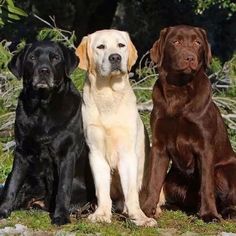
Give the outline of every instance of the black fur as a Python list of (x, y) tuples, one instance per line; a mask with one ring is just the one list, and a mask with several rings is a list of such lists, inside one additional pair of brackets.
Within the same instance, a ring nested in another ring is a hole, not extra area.
[(43, 204), (43, 208), (51, 212), (52, 219), (52, 223), (60, 225), (70, 222), (69, 215), (69, 211), (71, 204), (81, 205), (94, 199), (94, 186), (88, 160), (88, 149), (86, 145), (83, 132), (81, 110), (82, 98), (69, 77), (69, 75), (76, 67), (78, 62), (74, 52), (63, 45), (48, 41), (41, 41), (25, 47), (21, 52), (14, 56), (12, 60), (9, 64), (9, 68), (17, 78), (23, 78), (23, 89), (20, 94), (16, 111), (15, 130), (15, 136), (16, 146), (14, 154), (14, 161), (12, 170), (6, 181), (1, 198), (0, 211), (0, 219), (9, 216), (12, 210), (22, 208), (31, 207), (40, 200)]

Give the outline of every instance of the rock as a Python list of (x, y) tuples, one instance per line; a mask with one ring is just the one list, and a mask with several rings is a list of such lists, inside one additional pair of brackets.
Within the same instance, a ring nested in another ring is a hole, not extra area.
[(0, 235), (13, 235), (17, 234), (19, 235), (23, 235), (23, 234), (28, 228), (25, 226), (20, 224), (16, 224), (15, 227), (6, 227), (2, 229), (0, 229)]
[(180, 235), (183, 236), (197, 236), (200, 234), (192, 232), (188, 231)]
[(223, 232), (218, 235), (220, 236), (236, 236), (236, 233), (233, 233)]
[(159, 234), (157, 235), (164, 236), (176, 236), (177, 234), (177, 230), (173, 228), (165, 229), (160, 229), (159, 227), (158, 232)]

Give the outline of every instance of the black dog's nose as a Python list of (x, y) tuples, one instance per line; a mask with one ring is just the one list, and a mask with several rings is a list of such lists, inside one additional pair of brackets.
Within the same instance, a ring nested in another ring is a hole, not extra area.
[(111, 54), (108, 59), (109, 59), (109, 61), (113, 64), (122, 62), (121, 61), (121, 56), (119, 54), (115, 53), (116, 54)]
[(50, 72), (49, 68), (45, 67), (42, 67), (38, 69), (39, 74), (44, 75), (49, 75), (50, 73)]

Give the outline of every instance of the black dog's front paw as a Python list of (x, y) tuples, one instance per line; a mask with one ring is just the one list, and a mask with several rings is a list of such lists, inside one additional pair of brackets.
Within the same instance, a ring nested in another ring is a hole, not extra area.
[(58, 226), (60, 226), (66, 224), (71, 223), (70, 218), (68, 215), (64, 215), (62, 216), (53, 217), (52, 220), (52, 224), (54, 224)]
[(11, 211), (9, 209), (5, 208), (0, 208), (0, 219), (7, 218), (9, 216), (10, 216)]
[(236, 206), (231, 206), (233, 207), (228, 207), (224, 209), (221, 213), (223, 218), (226, 219), (231, 219), (236, 220)]

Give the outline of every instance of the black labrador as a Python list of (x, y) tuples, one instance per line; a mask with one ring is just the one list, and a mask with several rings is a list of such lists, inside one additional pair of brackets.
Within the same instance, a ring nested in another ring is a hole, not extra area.
[(69, 77), (70, 73), (77, 67), (78, 62), (74, 52), (63, 45), (48, 41), (41, 41), (26, 46), (23, 50), (13, 57), (9, 65), (10, 71), (18, 78), (23, 78), (23, 88), (20, 94), (16, 111), (15, 130), (15, 135), (16, 147), (14, 153), (14, 161), (12, 170), (6, 181), (1, 198), (0, 205), (0, 218), (4, 218), (10, 215), (11, 211), (15, 209), (37, 206), (47, 210), (51, 213), (52, 223), (59, 225), (65, 224), (70, 222), (69, 216), (71, 207), (74, 203), (79, 206), (95, 199), (94, 186), (88, 159), (88, 149), (85, 142), (83, 131), (81, 110), (82, 98)]

